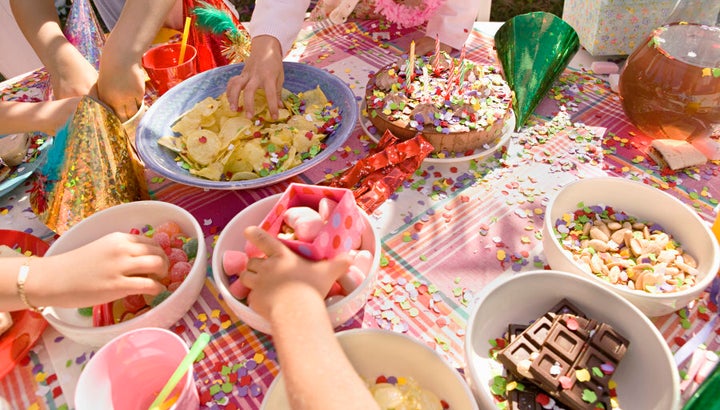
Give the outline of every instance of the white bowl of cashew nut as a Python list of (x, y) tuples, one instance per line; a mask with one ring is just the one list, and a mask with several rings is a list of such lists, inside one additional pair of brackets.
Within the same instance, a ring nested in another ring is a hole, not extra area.
[(543, 227), (543, 248), (550, 268), (592, 277), (632, 303), (649, 317), (665, 315), (685, 307), (708, 287), (720, 268), (720, 250), (709, 226), (694, 210), (660, 189), (638, 182), (612, 177), (583, 179), (563, 186), (548, 203)]

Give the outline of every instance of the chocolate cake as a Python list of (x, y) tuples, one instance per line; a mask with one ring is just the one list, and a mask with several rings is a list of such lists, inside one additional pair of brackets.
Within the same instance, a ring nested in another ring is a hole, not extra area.
[(434, 146), (434, 152), (446, 152), (463, 153), (492, 146), (502, 136), (505, 123), (514, 115), (511, 109), (512, 92), (498, 70), (492, 66), (481, 65), (465, 59), (455, 59), (442, 52), (431, 57), (419, 56), (409, 59), (402, 59), (379, 70), (368, 82), (365, 99), (368, 117), (381, 135), (388, 129), (399, 138), (408, 139), (420, 132)]

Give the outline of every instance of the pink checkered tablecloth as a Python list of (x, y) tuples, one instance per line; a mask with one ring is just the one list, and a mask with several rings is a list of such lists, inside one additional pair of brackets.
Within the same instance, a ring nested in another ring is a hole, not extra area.
[[(378, 327), (404, 333), (429, 345), (459, 370), (464, 367), (463, 346), (465, 328), (474, 294), (496, 277), (547, 267), (542, 248), (541, 234), (545, 203), (558, 187), (583, 177), (607, 175), (642, 181), (670, 193), (692, 207), (709, 223), (720, 198), (720, 164), (712, 163), (674, 173), (663, 172), (645, 155), (649, 141), (626, 120), (617, 95), (611, 92), (605, 77), (592, 74), (587, 67), (572, 67), (564, 72), (525, 129), (513, 134), (506, 148), (487, 159), (450, 162), (427, 162), (371, 217), (381, 233), (383, 263), (376, 289), (366, 307), (341, 328)], [(202, 359), (195, 364), (195, 376), (204, 409), (257, 409), (279, 368), (270, 337), (254, 331), (238, 320), (219, 297), (208, 267), (207, 283), (193, 308), (171, 328), (190, 344), (203, 331), (214, 336)], [(361, 100), (369, 74), (392, 60), (421, 33), (363, 20), (329, 28), (304, 28), (289, 58), (322, 68), (344, 80)], [(0, 381), (0, 395), (14, 409), (72, 409), (75, 381), (94, 350), (65, 339), (49, 326), (41, 340), (12, 372)], [(183, 206), (201, 222), (210, 248), (228, 221), (239, 211), (260, 198), (283, 191), (289, 182), (316, 183), (365, 155), (372, 142), (358, 123), (345, 147), (308, 172), (283, 183), (259, 189), (240, 191), (209, 191), (177, 184), (148, 171), (147, 176), (152, 198)], [(705, 344), (708, 350), (720, 351), (720, 341), (717, 308), (706, 295), (681, 311), (653, 320), (675, 354), (684, 344)], [(50, 241), (53, 234), (33, 216), (26, 198), (31, 180), (0, 199), (0, 228), (26, 231)], [(41, 71), (0, 88), (0, 98), (36, 100), (42, 98), (45, 73)], [(486, 63), (496, 63), (491, 39), (479, 23), (468, 42), (467, 58)], [(686, 359), (678, 365), (682, 376), (687, 363)]]

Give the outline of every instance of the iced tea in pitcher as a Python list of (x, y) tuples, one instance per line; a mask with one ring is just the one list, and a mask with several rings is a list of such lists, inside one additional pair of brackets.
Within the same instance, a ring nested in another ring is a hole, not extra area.
[(720, 132), (720, 27), (699, 24), (673, 23), (658, 28), (650, 35), (646, 44), (640, 47), (631, 54), (620, 77), (619, 89), (623, 107), (630, 120), (643, 132), (653, 138), (687, 139), (711, 135), (713, 131)]

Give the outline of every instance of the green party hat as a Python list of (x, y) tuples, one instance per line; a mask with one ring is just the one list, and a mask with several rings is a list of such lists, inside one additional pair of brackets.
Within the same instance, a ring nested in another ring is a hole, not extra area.
[(552, 85), (566, 67), (579, 48), (579, 39), (575, 30), (567, 23), (553, 14), (544, 12), (533, 12), (516, 16), (509, 20), (500, 27), (495, 36), (495, 47), (502, 66), (505, 78), (515, 95), (513, 106), (516, 117), (516, 129), (520, 129), (550, 89)]

